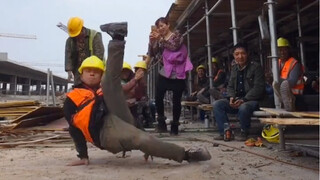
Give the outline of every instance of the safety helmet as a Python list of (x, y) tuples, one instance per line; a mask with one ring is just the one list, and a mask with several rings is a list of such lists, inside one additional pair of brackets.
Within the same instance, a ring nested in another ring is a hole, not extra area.
[(265, 138), (268, 142), (275, 143), (279, 143), (279, 129), (273, 126), (273, 125), (268, 124), (264, 126), (261, 134), (263, 138)]
[(217, 58), (213, 57), (212, 58), (212, 63), (218, 63), (218, 62)]
[(132, 71), (132, 69), (131, 65), (126, 62), (123, 62), (123, 68), (121, 69), (128, 69)]
[(196, 69), (197, 73), (199, 70), (200, 69), (204, 69), (205, 70), (206, 69), (204, 65), (199, 65)]
[(77, 17), (71, 17), (68, 22), (68, 33), (70, 37), (75, 37), (79, 35), (82, 29), (83, 25), (83, 20), (81, 18)]
[(288, 40), (284, 38), (281, 37), (277, 39), (277, 46), (280, 47), (289, 47), (290, 45)]
[(146, 70), (147, 69), (147, 65), (145, 61), (139, 61), (135, 64), (134, 68), (142, 68)]
[(82, 62), (82, 63), (78, 70), (81, 75), (82, 73), (84, 68), (95, 68), (99, 69), (103, 71), (105, 71), (105, 67), (103, 61), (99, 58), (96, 56), (91, 56), (87, 58)]

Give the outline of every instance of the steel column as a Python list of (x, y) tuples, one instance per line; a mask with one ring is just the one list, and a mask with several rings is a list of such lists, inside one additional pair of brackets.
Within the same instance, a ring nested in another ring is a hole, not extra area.
[[(276, 33), (275, 14), (275, 1), (273, 0), (268, 0), (266, 4), (268, 5), (269, 24), (270, 36), (271, 54), (270, 58), (272, 59), (272, 65), (273, 81), (275, 82), (279, 82), (279, 75), (278, 58), (277, 48), (276, 41), (277, 37)], [(275, 93), (274, 96), (275, 105), (276, 109), (280, 109), (281, 104), (279, 98), (278, 98)]]
[(232, 27), (229, 29), (232, 29), (233, 35), (233, 43), (235, 46), (238, 42), (237, 29), (238, 29), (236, 20), (236, 16), (235, 5), (234, 0), (230, 0), (231, 10), (232, 23)]
[(300, 0), (298, 0), (296, 1), (297, 7), (297, 22), (298, 28), (299, 40), (300, 54), (301, 62), (304, 67), (305, 69), (306, 67), (306, 65), (304, 51), (304, 44), (302, 38), (302, 31), (301, 24), (300, 9)]

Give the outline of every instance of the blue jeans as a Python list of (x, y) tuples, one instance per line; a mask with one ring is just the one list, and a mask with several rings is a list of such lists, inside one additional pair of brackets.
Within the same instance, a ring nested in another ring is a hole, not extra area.
[(230, 106), (229, 104), (229, 100), (225, 99), (220, 99), (222, 100), (218, 100), (213, 103), (213, 110), (215, 119), (217, 123), (220, 135), (224, 135), (224, 123), (229, 123), (229, 120), (227, 115), (228, 113), (233, 114), (238, 114), (238, 117), (240, 121), (240, 125), (242, 130), (246, 132), (247, 132), (250, 127), (251, 117), (254, 111), (258, 109), (259, 106), (258, 101), (248, 101), (240, 105), (239, 109), (235, 109)]

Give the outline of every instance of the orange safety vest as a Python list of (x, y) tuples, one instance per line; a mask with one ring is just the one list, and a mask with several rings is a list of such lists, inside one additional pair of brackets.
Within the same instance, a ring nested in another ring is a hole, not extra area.
[(84, 136), (87, 141), (93, 143), (93, 140), (90, 134), (89, 129), (89, 124), (91, 116), (92, 109), (94, 104), (95, 104), (95, 100), (96, 96), (102, 96), (102, 89), (100, 88), (95, 92), (91, 90), (82, 88), (75, 88), (74, 90), (67, 94), (67, 98), (68, 97), (74, 102), (78, 109), (78, 110), (74, 116), (73, 116), (71, 121), (73, 125), (79, 129), (80, 129)]
[[(291, 71), (298, 62), (297, 60), (292, 57), (291, 56), (285, 63), (282, 69), (281, 69), (280, 76), (283, 79), (287, 79)], [(301, 66), (302, 72), (295, 86), (291, 88), (292, 93), (296, 95), (301, 95), (303, 92), (304, 87), (303, 74), (304, 69), (303, 66)], [(279, 58), (279, 67), (281, 68), (281, 61)]]

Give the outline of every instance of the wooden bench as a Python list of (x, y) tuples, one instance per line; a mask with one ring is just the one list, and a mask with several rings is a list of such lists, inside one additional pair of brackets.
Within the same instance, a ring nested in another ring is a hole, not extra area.
[[(197, 101), (181, 101), (181, 106), (185, 108), (186, 107), (190, 107), (191, 116), (191, 120), (194, 120), (193, 108), (197, 108), (201, 103)], [(183, 112), (184, 118), (185, 116), (185, 110), (184, 108)]]
[(288, 125), (315, 125), (319, 126), (320, 124), (320, 119), (319, 112), (289, 112), (282, 109), (266, 108), (260, 108), (261, 110), (273, 115), (277, 117), (273, 118), (259, 118), (260, 122), (264, 124), (274, 124), (278, 126), (279, 132), (280, 144), (279, 142), (280, 148), (281, 150), (285, 150), (285, 143), (284, 132), (283, 128)]

